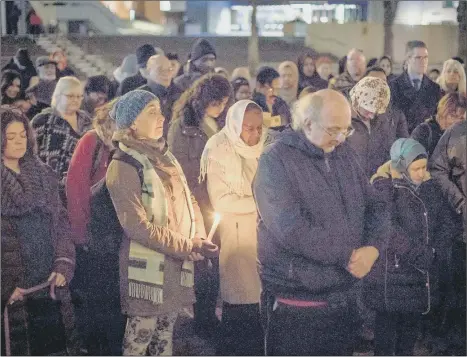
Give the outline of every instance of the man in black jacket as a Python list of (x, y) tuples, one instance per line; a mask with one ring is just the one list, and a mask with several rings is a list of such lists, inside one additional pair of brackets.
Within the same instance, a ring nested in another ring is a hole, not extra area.
[(404, 112), (408, 123), (409, 133), (411, 133), (415, 127), (434, 114), (441, 95), (439, 85), (430, 80), (426, 75), (428, 64), (428, 51), (425, 43), (421, 41), (408, 41), (406, 48), (406, 55), (407, 71), (404, 71), (401, 75), (390, 82), (391, 93), (394, 104)]
[(366, 177), (359, 167), (353, 152), (344, 142), (351, 133), (351, 111), (345, 96), (335, 91), (326, 89), (300, 99), (297, 106), (294, 119), (294, 130), (282, 133), (275, 142), (268, 146), (260, 158), (256, 177), (253, 188), (259, 214), (258, 231), (258, 250), (259, 268), (263, 291), (263, 311), (266, 328), (266, 349), (268, 355), (352, 355), (356, 326), (357, 307), (355, 296), (355, 283), (368, 274), (384, 246), (385, 235), (389, 228), (388, 215), (381, 211)]
[(189, 56), (188, 67), (188, 72), (179, 76), (174, 79), (174, 83), (177, 88), (180, 95), (184, 92), (199, 78), (203, 75), (214, 71), (217, 56), (215, 49), (211, 43), (205, 39), (198, 39), (193, 45)]
[(152, 45), (146, 44), (137, 48), (136, 53), (137, 58), (137, 62), (139, 69), (138, 73), (123, 80), (119, 87), (117, 91), (117, 96), (121, 96), (141, 86), (146, 84), (145, 72), (148, 59), (152, 56), (157, 54), (155, 49)]
[(467, 231), (467, 210), (466, 206), (467, 188), (467, 180), (466, 176), (467, 164), (467, 121), (464, 120), (447, 129), (441, 138), (432, 155), (430, 165), (430, 171), (434, 179), (439, 185), (443, 193), (447, 198), (457, 217), (459, 230), (463, 235), (459, 234), (454, 241), (449, 264), (446, 270), (450, 276), (447, 284), (449, 288), (448, 293), (450, 297), (446, 303), (447, 314), (445, 323), (449, 326), (444, 327), (448, 332), (444, 337), (450, 344), (447, 355), (466, 355), (466, 349), (466, 274), (466, 253)]

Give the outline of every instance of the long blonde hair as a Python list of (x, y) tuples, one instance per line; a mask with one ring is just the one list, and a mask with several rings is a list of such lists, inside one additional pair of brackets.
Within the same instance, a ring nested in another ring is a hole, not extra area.
[(466, 81), (466, 76), (465, 71), (461, 63), (456, 60), (452, 59), (447, 59), (444, 63), (442, 71), (440, 75), (437, 80), (437, 83), (440, 85), (441, 89), (447, 93), (449, 92), (446, 82), (446, 74), (448, 70), (453, 69), (457, 70), (460, 76), (460, 80), (458, 86), (458, 92), (464, 96), (467, 94)]

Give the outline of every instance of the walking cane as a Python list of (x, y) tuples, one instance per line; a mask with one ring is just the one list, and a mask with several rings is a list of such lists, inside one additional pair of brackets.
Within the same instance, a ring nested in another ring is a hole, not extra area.
[[(14, 304), (14, 299), (13, 301), (9, 300), (6, 305), (3, 313), (4, 317), (5, 342), (6, 354), (7, 356), (11, 356), (11, 343), (10, 336), (9, 313), (9, 305)], [(53, 300), (56, 300), (55, 289), (55, 279), (50, 280), (52, 281), (47, 281), (38, 285), (32, 287), (28, 289), (22, 289), (25, 291), (20, 294), (24, 297), (26, 296), (44, 289), (50, 286), (50, 295)]]

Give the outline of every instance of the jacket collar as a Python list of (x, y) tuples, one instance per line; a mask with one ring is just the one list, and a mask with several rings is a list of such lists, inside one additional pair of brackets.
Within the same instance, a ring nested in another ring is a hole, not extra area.
[(165, 87), (157, 83), (150, 80), (147, 81), (147, 86), (150, 88), (151, 92), (155, 95), (160, 99), (161, 99), (166, 96), (168, 92), (168, 88)]

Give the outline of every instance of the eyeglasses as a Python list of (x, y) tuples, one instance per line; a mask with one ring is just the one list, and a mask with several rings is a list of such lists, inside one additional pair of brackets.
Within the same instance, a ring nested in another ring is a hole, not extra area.
[(65, 97), (67, 97), (67, 99), (71, 100), (75, 99), (78, 100), (83, 99), (83, 95), (76, 95), (68, 94), (64, 94)]
[(351, 136), (355, 131), (355, 129), (351, 126), (348, 128), (347, 128), (345, 132), (335, 129), (330, 130), (326, 128), (321, 124), (318, 121), (317, 123), (321, 128), (324, 131), (330, 136), (334, 138), (338, 138), (341, 134), (344, 138), (347, 138)]

